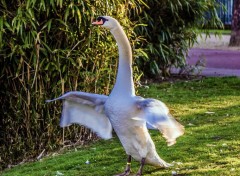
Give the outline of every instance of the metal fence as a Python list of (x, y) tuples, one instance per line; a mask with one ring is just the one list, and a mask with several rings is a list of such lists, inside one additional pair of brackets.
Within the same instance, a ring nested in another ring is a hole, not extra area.
[(219, 8), (217, 12), (219, 17), (224, 24), (227, 25), (231, 25), (232, 20), (233, 8), (233, 1), (235, 0), (218, 0), (216, 1), (222, 4), (221, 7), (222, 8)]

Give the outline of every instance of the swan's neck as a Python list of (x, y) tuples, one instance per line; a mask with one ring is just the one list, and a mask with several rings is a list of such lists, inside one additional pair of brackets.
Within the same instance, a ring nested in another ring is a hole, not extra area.
[(118, 47), (119, 57), (118, 70), (117, 75), (116, 82), (113, 89), (111, 94), (117, 93), (118, 94), (131, 95), (129, 96), (135, 95), (135, 91), (134, 87), (132, 71), (132, 52), (130, 44), (128, 39), (121, 26), (120, 25), (111, 30), (111, 31), (117, 43)]

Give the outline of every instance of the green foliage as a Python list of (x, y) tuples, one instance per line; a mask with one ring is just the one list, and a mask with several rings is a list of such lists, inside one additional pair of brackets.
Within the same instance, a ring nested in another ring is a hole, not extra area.
[[(51, 99), (71, 90), (78, 90), (108, 94), (113, 84), (115, 78), (117, 57), (118, 59), (117, 47), (113, 38), (108, 31), (101, 30), (97, 27), (93, 28), (91, 24), (92, 20), (99, 15), (108, 14), (120, 19), (128, 15), (130, 9), (139, 7), (134, 1), (116, 0), (118, 1), (65, 0), (43, 0), (39, 1), (33, 0), (0, 0), (0, 70), (1, 74), (0, 81), (1, 88), (0, 93), (0, 100), (2, 105), (0, 111), (2, 121), (0, 131), (1, 144), (0, 149), (1, 153), (0, 164), (2, 168), (20, 161), (29, 156), (35, 157), (45, 149), (47, 151), (55, 148), (62, 144), (62, 141), (73, 140), (85, 141), (93, 138), (95, 136), (88, 130), (78, 126), (73, 126), (62, 131), (58, 126), (61, 109), (61, 103), (46, 104), (45, 101)], [(133, 31), (134, 24), (126, 18), (120, 21), (130, 38), (134, 37), (131, 44), (134, 46), (137, 39)], [(136, 78), (138, 77), (138, 73), (135, 68)]]
[[(239, 124), (240, 118), (239, 109), (240, 105), (239, 101), (240, 95), (240, 79), (232, 77), (230, 78), (211, 78), (195, 81), (183, 81), (170, 83), (154, 84), (150, 85), (148, 89), (144, 88), (138, 89), (141, 95), (147, 97), (153, 97), (164, 101), (169, 107), (171, 112), (185, 127), (185, 134), (178, 139), (175, 145), (168, 147), (158, 131), (151, 131), (151, 135), (154, 141), (159, 154), (166, 162), (175, 163), (174, 166), (167, 169), (158, 169), (146, 165), (144, 168), (144, 175), (147, 176), (157, 175), (155, 176), (163, 175), (167, 176), (172, 175), (174, 171), (179, 175), (197, 176), (206, 175), (216, 176), (221, 175), (232, 176), (239, 175), (240, 169), (240, 156), (239, 152), (240, 138), (240, 131)], [(117, 137), (106, 141), (102, 140), (92, 143), (88, 146), (74, 147), (74, 150), (65, 150), (64, 154), (59, 154), (55, 153), (48, 157), (44, 158), (40, 161), (21, 165), (9, 170), (3, 171), (2, 176), (20, 176), (24, 175), (28, 176), (57, 175), (61, 173), (70, 176), (82, 175), (91, 176), (96, 175), (100, 176), (113, 175), (121, 172), (125, 169), (126, 159), (127, 157)], [(132, 162), (132, 169), (133, 173), (137, 172), (140, 163)], [(91, 164), (86, 164), (87, 159)]]
[[(160, 75), (165, 76), (170, 76), (169, 68), (172, 66), (181, 67), (185, 65), (186, 55), (190, 46), (196, 41), (197, 37), (196, 28), (218, 28), (222, 27), (222, 23), (218, 17), (216, 11), (219, 5), (213, 0), (208, 1), (202, 0), (197, 1), (189, 0), (146, 0), (147, 7), (145, 6), (141, 8), (141, 11), (132, 15), (134, 20), (139, 21), (142, 25), (136, 28), (136, 33), (146, 39), (146, 42), (142, 44), (142, 48), (146, 49), (147, 57), (141, 57), (137, 63), (146, 76), (156, 76)], [(206, 13), (210, 14), (207, 17)]]

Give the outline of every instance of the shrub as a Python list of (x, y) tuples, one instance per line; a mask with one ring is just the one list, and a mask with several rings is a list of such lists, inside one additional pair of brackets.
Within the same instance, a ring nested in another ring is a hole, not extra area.
[[(1, 74), (0, 81), (1, 86), (0, 99), (2, 105), (0, 109), (2, 122), (0, 135), (1, 141), (0, 149), (1, 153), (0, 163), (2, 168), (20, 161), (24, 158), (35, 157), (45, 149), (47, 151), (57, 148), (63, 141), (72, 140), (86, 141), (95, 137), (90, 131), (82, 127), (74, 126), (61, 130), (58, 126), (61, 109), (61, 102), (46, 104), (45, 100), (57, 97), (65, 92), (72, 90), (77, 90), (108, 94), (114, 82), (116, 70), (117, 47), (111, 35), (107, 32), (91, 26), (91, 22), (97, 15), (108, 14), (120, 19), (127, 15), (129, 11), (128, 9), (137, 8), (138, 4), (133, 1), (117, 0), (118, 1), (65, 0), (43, 0), (39, 1), (33, 0), (0, 0), (0, 56), (1, 54), (0, 67)], [(133, 31), (133, 23), (129, 22), (128, 18), (123, 18), (126, 20), (121, 21), (130, 37), (135, 37)], [(133, 46), (138, 39), (133, 39), (132, 44)]]
[(135, 21), (139, 21), (140, 23), (146, 25), (140, 25), (136, 30), (137, 35), (143, 36), (147, 41), (140, 46), (145, 49), (146, 54), (138, 60), (139, 69), (143, 71), (145, 76), (170, 76), (170, 66), (181, 67), (185, 65), (186, 58), (188, 50), (196, 40), (197, 36), (196, 28), (218, 28), (223, 26), (217, 15), (216, 10), (220, 5), (213, 0), (208, 1), (202, 0), (197, 1), (189, 0), (145, 0), (146, 6), (143, 6), (138, 13), (132, 13), (132, 17)]

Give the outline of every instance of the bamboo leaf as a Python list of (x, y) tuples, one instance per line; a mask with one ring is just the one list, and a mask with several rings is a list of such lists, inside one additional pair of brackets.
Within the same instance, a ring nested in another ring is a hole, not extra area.
[(56, 21), (60, 22), (62, 24), (67, 27), (67, 25), (64, 21), (60, 19), (56, 19)]
[(41, 44), (43, 44), (46, 49), (51, 53), (53, 52), (49, 46), (43, 41), (41, 39)]
[(1, 15), (0, 18), (0, 31), (2, 32), (3, 31), (4, 21), (3, 17)]
[(48, 26), (47, 24), (48, 28), (48, 33), (49, 33), (51, 29), (52, 20), (51, 18), (48, 22)]
[(45, 28), (47, 28), (48, 34), (50, 32), (51, 28), (52, 20), (54, 19), (49, 19), (51, 20), (48, 20), (42, 28), (43, 31)]
[(3, 39), (2, 40), (3, 36), (3, 26), (4, 20), (3, 22), (3, 17), (0, 17), (0, 49), (2, 47), (2, 43)]
[(78, 18), (79, 24), (80, 26), (82, 18), (81, 13), (78, 7), (76, 6), (75, 6)]
[(8, 22), (4, 20), (4, 24), (7, 28), (9, 31), (13, 32), (12, 28)]
[(43, 0), (41, 0), (40, 5), (40, 9), (43, 9), (44, 12), (46, 9), (45, 1)]
[(55, 5), (55, 1), (54, 3), (55, 0), (50, 0), (50, 4), (53, 9), (56, 9)]
[(69, 14), (69, 8), (68, 6), (65, 12), (64, 17), (65, 22), (67, 22)]
[(75, 14), (75, 5), (74, 5), (71, 7), (72, 11), (72, 15), (74, 18)]
[(7, 9), (7, 5), (5, 0), (1, 0), (1, 3), (5, 9)]

